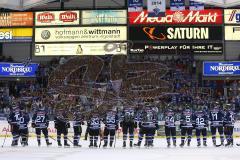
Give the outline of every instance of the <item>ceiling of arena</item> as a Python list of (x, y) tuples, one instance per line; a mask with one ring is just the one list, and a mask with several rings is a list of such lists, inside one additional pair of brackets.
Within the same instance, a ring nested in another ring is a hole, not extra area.
[[(65, 7), (68, 8), (94, 8), (93, 5), (97, 8), (105, 8), (112, 7), (110, 8), (117, 7), (124, 7), (125, 5), (125, 1), (127, 0), (1, 0), (0, 3), (0, 8), (10, 9), (15, 10), (26, 10), (32, 8), (37, 9), (44, 8), (46, 7), (47, 9), (58, 8), (60, 7), (59, 3), (60, 1), (64, 1), (65, 3)], [(240, 0), (195, 0), (197, 1), (206, 3), (208, 5), (226, 8), (228, 7), (239, 6), (240, 4)], [(144, 0), (144, 4), (146, 7), (146, 4), (147, 0)], [(167, 4), (169, 4), (170, 0), (167, 0)], [(186, 0), (186, 4), (188, 5), (188, 0)]]

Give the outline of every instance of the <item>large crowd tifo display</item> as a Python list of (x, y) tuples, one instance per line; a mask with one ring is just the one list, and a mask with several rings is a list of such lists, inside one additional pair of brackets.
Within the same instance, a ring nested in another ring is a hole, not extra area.
[(165, 93), (170, 93), (174, 90), (171, 82), (164, 79), (169, 70), (169, 69), (165, 64), (149, 62), (128, 62), (127, 56), (121, 55), (116, 55), (107, 59), (109, 60), (104, 60), (96, 56), (77, 57), (73, 57), (69, 59), (63, 64), (57, 67), (51, 74), (49, 78), (49, 88), (55, 89), (59, 93), (68, 95), (81, 96), (85, 96), (93, 99), (96, 106), (107, 106), (111, 107), (118, 104), (120, 101), (120, 104), (125, 105), (137, 106), (137, 100), (142, 98), (143, 99), (151, 98), (152, 99), (159, 97)]

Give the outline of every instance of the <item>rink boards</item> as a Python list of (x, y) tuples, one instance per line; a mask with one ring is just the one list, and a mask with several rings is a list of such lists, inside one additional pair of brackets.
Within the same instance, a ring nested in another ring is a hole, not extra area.
[[(11, 131), (10, 126), (7, 121), (0, 121), (0, 137), (4, 137), (5, 135), (10, 136), (11, 136)], [(52, 121), (50, 121), (48, 131), (50, 136), (55, 137), (56, 135), (56, 129), (54, 127), (54, 122)], [(237, 121), (235, 124), (234, 132), (234, 136), (240, 137), (240, 121)], [(164, 136), (164, 121), (160, 121), (159, 124), (160, 124), (160, 128), (157, 135), (160, 136)], [(30, 126), (31, 123), (29, 123), (29, 132), (30, 136), (35, 136), (35, 129)], [(68, 130), (69, 131), (69, 135), (70, 137), (73, 136), (73, 131), (72, 122), (70, 122), (71, 126)], [(122, 130), (120, 127), (117, 132), (117, 137), (122, 137)], [(85, 125), (84, 125), (82, 127), (82, 137), (83, 135), (84, 137), (87, 126)], [(138, 134), (139, 129), (136, 129), (135, 132), (135, 136), (139, 135)], [(181, 130), (179, 128), (179, 122), (177, 122), (177, 131)], [(104, 125), (102, 125), (101, 128), (104, 128)], [(178, 133), (180, 132), (176, 132)]]

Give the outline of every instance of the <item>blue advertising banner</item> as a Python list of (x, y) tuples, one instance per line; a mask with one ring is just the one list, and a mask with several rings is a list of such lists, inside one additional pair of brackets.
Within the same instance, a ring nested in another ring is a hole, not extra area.
[(194, 0), (190, 0), (189, 3), (189, 10), (196, 10), (194, 11), (200, 10), (204, 10), (204, 3), (196, 2)]
[(185, 10), (185, 0), (170, 0), (170, 10), (175, 11), (180, 11)]
[(141, 12), (143, 9), (143, 0), (128, 0), (128, 12)]
[(237, 61), (233, 62), (203, 62), (203, 76), (239, 76), (240, 74), (240, 62)]
[(165, 0), (148, 0), (147, 3), (148, 13), (148, 17), (165, 17), (166, 8), (166, 4)]
[(31, 63), (27, 65), (23, 63), (0, 63), (0, 77), (36, 77), (36, 73), (38, 69), (39, 64), (33, 63)]

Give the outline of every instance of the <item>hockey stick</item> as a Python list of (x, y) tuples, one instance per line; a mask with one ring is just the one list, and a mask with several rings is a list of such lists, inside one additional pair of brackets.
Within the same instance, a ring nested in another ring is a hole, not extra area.
[(48, 137), (55, 141), (58, 141), (56, 139), (51, 136)]
[(115, 133), (115, 138), (114, 147), (115, 149), (116, 143), (116, 138), (117, 138)]
[(3, 142), (2, 147), (2, 149), (4, 145), (7, 138), (7, 129), (6, 132)]
[(71, 139), (67, 137), (67, 139), (72, 145), (73, 143), (73, 141), (69, 140)]

